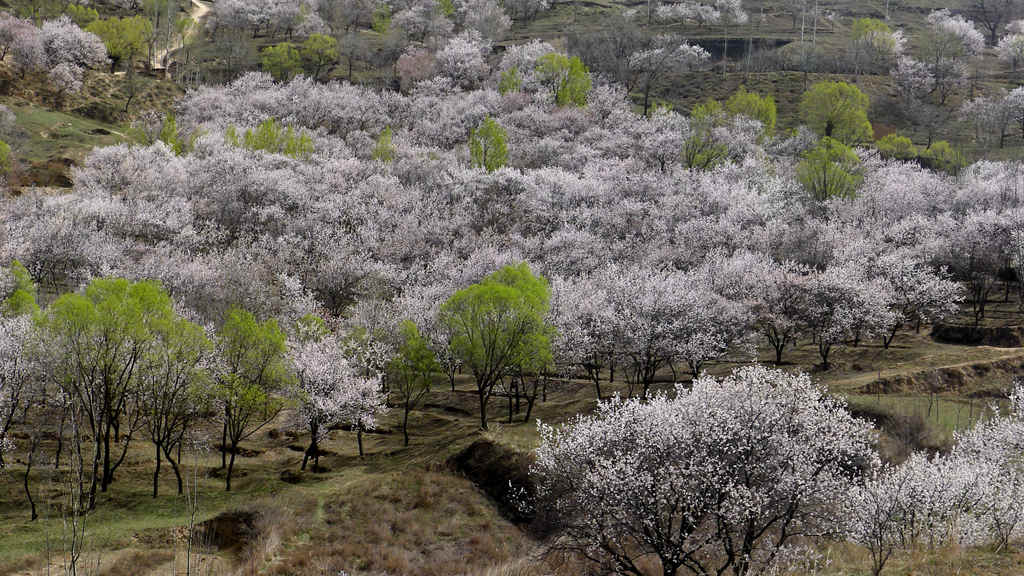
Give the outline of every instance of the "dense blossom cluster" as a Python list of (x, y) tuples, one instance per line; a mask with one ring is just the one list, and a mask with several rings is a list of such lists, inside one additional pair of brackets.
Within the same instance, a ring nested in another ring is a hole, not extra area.
[[(234, 303), (266, 315), (282, 315), (292, 299), (283, 279), (291, 279), (335, 316), (347, 315), (354, 302), (379, 307), (375, 330), (392, 335), (401, 319), (414, 318), (431, 341), (444, 342), (434, 315), (441, 300), (506, 263), (526, 261), (556, 285), (553, 303), (560, 361), (569, 369), (580, 368), (602, 348), (605, 365), (625, 367), (642, 390), (646, 371), (685, 364), (696, 374), (704, 363), (731, 354), (750, 358), (753, 343), (772, 343), (779, 354), (799, 340), (814, 339), (826, 364), (834, 347), (871, 338), (890, 338), (901, 325), (934, 322), (954, 312), (963, 291), (981, 306), (1003, 268), (1017, 264), (1014, 240), (1024, 229), (1017, 164), (982, 162), (954, 178), (907, 163), (864, 158), (862, 183), (852, 199), (810, 199), (793, 174), (798, 154), (814, 141), (804, 132), (764, 137), (757, 121), (738, 116), (702, 133), (693, 119), (662, 110), (645, 117), (632, 112), (619, 86), (598, 83), (589, 93), (587, 107), (559, 107), (532, 71), (547, 48), (538, 43), (511, 50), (493, 72), (482, 57), (476, 67), (441, 66), (437, 76), (419, 82), (408, 95), (343, 84), (319, 84), (302, 77), (281, 85), (262, 74), (250, 74), (225, 87), (194, 90), (181, 105), (178, 125), (200, 135), (193, 150), (177, 155), (163, 143), (98, 149), (75, 175), (75, 193), (59, 197), (25, 195), (4, 203), (3, 260), (20, 259), (41, 284), (66, 287), (106, 274), (160, 279), (182, 305), (213, 321)], [(315, 151), (305, 160), (233, 146), (223, 136), (230, 127), (254, 127), (268, 118), (311, 134)], [(507, 165), (489, 173), (470, 165), (468, 136), (487, 118), (507, 133)], [(696, 135), (708, 134), (726, 151), (720, 162), (703, 170), (686, 168), (681, 148)], [(522, 69), (520, 89), (502, 94), (493, 89), (503, 71)], [(579, 336), (578, 318), (592, 313), (604, 319), (589, 323), (605, 334)], [(636, 340), (644, 324), (665, 333), (651, 348)], [(375, 157), (375, 143), (388, 130), (388, 162)]]
[(847, 520), (846, 533), (850, 539), (868, 548), (872, 554), (874, 574), (879, 574), (895, 551), (903, 549), (932, 549), (946, 545), (989, 546), (999, 550), (1021, 537), (1024, 526), (1024, 473), (1021, 460), (1021, 439), (1024, 432), (1024, 385), (1018, 382), (1011, 397), (1011, 406), (1008, 414), (980, 422), (973, 428), (957, 436), (954, 448), (948, 455), (928, 456), (917, 452), (901, 465), (881, 467), (874, 471), (844, 499)]
[(5, 58), (10, 53), (14, 67), (22, 76), (32, 73), (46, 74), (51, 83), (58, 92), (78, 92), (81, 88), (82, 76), (86, 69), (102, 67), (107, 61), (107, 50), (100, 38), (89, 32), (84, 31), (67, 16), (43, 23), (41, 28), (35, 26), (31, 21), (20, 19), (5, 12), (0, 14), (0, 50)]
[(659, 558), (664, 574), (676, 574), (681, 567), (695, 574), (761, 574), (797, 558), (797, 541), (803, 538), (841, 533), (841, 509), (835, 506), (855, 484), (859, 471), (876, 465), (870, 425), (851, 417), (841, 404), (813, 385), (808, 377), (755, 366), (744, 368), (721, 380), (705, 375), (688, 387), (678, 386), (673, 397), (658, 395), (647, 402), (614, 400), (600, 404), (596, 414), (577, 417), (561, 428), (540, 427), (542, 441), (533, 470), (538, 483), (538, 506), (566, 535), (565, 545), (605, 564), (613, 573), (642, 575), (636, 561), (647, 554)]
[(578, 416), (560, 427), (540, 426), (542, 440), (532, 472), (538, 484), (537, 500), (530, 503), (565, 536), (558, 543), (604, 565), (616, 573), (643, 575), (636, 562), (640, 556), (657, 557), (665, 574), (676, 574), (681, 567), (695, 574), (717, 573), (729, 568), (735, 574), (774, 573), (783, 565), (801, 560), (800, 546), (815, 536), (850, 540), (870, 550), (875, 575), (880, 574), (889, 558), (898, 550), (932, 550), (946, 546), (991, 546), (999, 551), (1024, 533), (1024, 471), (1021, 460), (1024, 419), (1024, 385), (1016, 385), (1009, 414), (984, 420), (959, 436), (950, 454), (931, 456), (918, 452), (899, 465), (882, 465), (874, 451), (871, 425), (852, 417), (843, 405), (812, 384), (808, 377), (754, 366), (740, 369), (721, 381), (705, 375), (688, 387), (678, 386), (673, 397), (658, 395), (648, 401), (614, 399), (600, 404), (594, 415)]

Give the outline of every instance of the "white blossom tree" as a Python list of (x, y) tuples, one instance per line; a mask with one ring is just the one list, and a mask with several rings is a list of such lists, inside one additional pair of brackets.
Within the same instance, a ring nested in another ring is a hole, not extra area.
[(638, 399), (602, 402), (593, 415), (577, 416), (559, 428), (540, 425), (541, 442), (531, 471), (537, 482), (536, 508), (562, 530), (552, 545), (571, 549), (608, 570), (639, 576), (645, 573), (637, 563), (641, 557), (657, 558), (664, 575), (675, 575), (681, 567), (695, 574), (731, 573), (744, 575), (766, 573), (792, 560), (796, 541), (834, 533), (840, 525), (838, 503), (862, 471), (876, 464), (870, 425), (852, 417), (842, 404), (812, 384), (809, 377), (754, 366), (740, 369), (722, 380), (703, 375), (689, 387), (676, 387), (674, 398), (659, 394), (645, 402)]
[(304, 453), (301, 467), (304, 471), (308, 461), (312, 456), (315, 470), (319, 468), (320, 442), (326, 438), (331, 426), (338, 424), (348, 424), (357, 430), (359, 455), (363, 456), (362, 431), (374, 429), (377, 416), (386, 412), (386, 398), (381, 392), (380, 376), (374, 375), (366, 377), (346, 358), (341, 344), (334, 335), (321, 335), (290, 343), (289, 355), (297, 376), (298, 418), (310, 433), (310, 443)]

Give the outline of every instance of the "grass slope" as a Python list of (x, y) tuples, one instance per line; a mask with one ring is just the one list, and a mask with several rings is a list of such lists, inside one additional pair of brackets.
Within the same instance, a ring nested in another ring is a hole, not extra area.
[[(233, 493), (224, 493), (217, 454), (209, 450), (184, 455), (185, 468), (199, 473), (200, 522), (229, 511), (256, 511), (258, 536), (242, 547), (207, 548), (201, 560), (209, 574), (329, 575), (345, 569), (351, 575), (452, 574), (579, 574), (580, 566), (537, 556), (538, 542), (506, 519), (476, 485), (447, 468), (446, 460), (480, 437), (527, 453), (538, 443), (533, 418), (555, 423), (594, 406), (593, 389), (583, 381), (551, 382), (546, 402), (539, 402), (528, 424), (520, 413), (508, 424), (505, 399), (495, 398), (490, 405), (491, 431), (479, 432), (472, 382), (464, 375), (453, 393), (440, 381), (422, 408), (411, 415), (412, 445), (403, 448), (396, 410), (382, 419), (380, 431), (364, 435), (367, 457), (359, 459), (352, 431), (333, 430), (321, 459), (322, 471), (297, 473), (306, 438), (292, 427), (288, 413), (245, 445)], [(964, 381), (963, 386), (934, 395), (919, 389), (890, 394), (864, 392), (876, 373), (889, 376), (1024, 357), (1024, 349), (1002, 349), (934, 343), (926, 335), (904, 332), (887, 353), (874, 343), (837, 350), (832, 369), (813, 373), (818, 380), (849, 399), (857, 413), (880, 418), (914, 414), (923, 416), (925, 443), (939, 447), (948, 443), (953, 431), (978, 418), (994, 391), (988, 379)], [(173, 476), (165, 465), (159, 498), (151, 498), (152, 456), (144, 439), (138, 439), (109, 493), (101, 497), (97, 512), (90, 517), (86, 558), (100, 566), (100, 574), (182, 574), (187, 520), (185, 500), (175, 495)], [(43, 519), (30, 523), (21, 486), (22, 462), (16, 461), (0, 479), (0, 574), (43, 574), (48, 546), (54, 568), (59, 566), (61, 534), (60, 483), (49, 466), (41, 465), (32, 478)], [(1016, 575), (1024, 558), (1020, 553), (965, 550), (899, 556), (888, 573), (953, 574), (968, 568), (973, 573)], [(833, 563), (819, 574), (864, 574), (869, 563), (863, 550), (842, 543), (821, 550)], [(805, 345), (789, 353), (790, 368), (813, 366), (815, 349)], [(900, 453), (901, 435), (891, 431), (882, 437), (889, 453)], [(730, 361), (710, 365), (711, 373), (726, 374), (736, 365)], [(220, 430), (205, 429), (206, 445), (211, 447)], [(607, 392), (625, 391), (622, 382), (605, 386)], [(664, 373), (660, 388), (670, 388), (671, 373)], [(53, 456), (52, 438), (42, 452)]]

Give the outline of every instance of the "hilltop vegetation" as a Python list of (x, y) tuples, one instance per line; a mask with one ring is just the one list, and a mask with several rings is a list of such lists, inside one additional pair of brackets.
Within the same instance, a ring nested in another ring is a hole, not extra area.
[(1024, 525), (1024, 469), (1020, 465), (1024, 386), (1013, 378), (1024, 365), (1024, 202), (1019, 189), (1024, 93), (1015, 81), (1024, 43), (1024, 11), (1013, 2), (959, 6), (712, 2), (554, 3), (537, 0), (110, 1), (87, 4), (12, 1), (0, 18), (0, 169), (5, 177), (0, 219), (0, 572), (119, 574), (839, 574), (1015, 572)]

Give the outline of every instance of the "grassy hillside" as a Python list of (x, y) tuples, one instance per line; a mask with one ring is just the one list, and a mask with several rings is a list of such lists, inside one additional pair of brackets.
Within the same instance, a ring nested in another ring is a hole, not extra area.
[(0, 63), (0, 104), (7, 106), (17, 116), (14, 134), (9, 138), (17, 163), (12, 182), (15, 186), (37, 186), (60, 187), (70, 186), (70, 167), (81, 162), (93, 148), (116, 144), (133, 138), (132, 122), (141, 112), (149, 110), (161, 111), (170, 109), (183, 92), (176, 84), (162, 77), (141, 75), (137, 78), (139, 87), (126, 112), (129, 95), (125, 75), (92, 71), (87, 77), (81, 93), (67, 96), (59, 101), (40, 78), (21, 78)]
[[(529, 528), (512, 523), (486, 492), (494, 486), (476, 484), (452, 467), (450, 458), (482, 438), (510, 454), (529, 452), (538, 443), (533, 418), (555, 423), (594, 406), (593, 389), (582, 380), (549, 382), (547, 396), (526, 423), (522, 411), (508, 424), (505, 398), (491, 400), (492, 430), (479, 432), (473, 383), (467, 376), (460, 376), (455, 393), (439, 380), (422, 408), (411, 414), (412, 445), (403, 448), (397, 409), (384, 418), (378, 431), (364, 435), (366, 458), (358, 458), (354, 432), (335, 429), (324, 444), (320, 471), (298, 471), (308, 437), (294, 426), (289, 412), (243, 445), (233, 492), (225, 494), (216, 443), (220, 429), (205, 427), (197, 448), (182, 455), (189, 492), (198, 489), (197, 538), (204, 574), (321, 575), (346, 570), (350, 574), (424, 575), (580, 574), (580, 566), (561, 558), (538, 556), (539, 542)], [(1024, 365), (1024, 350), (936, 343), (925, 334), (900, 333), (888, 351), (873, 342), (837, 350), (831, 370), (814, 370), (816, 350), (809, 344), (791, 352), (788, 366), (811, 368), (816, 379), (849, 400), (854, 411), (877, 422), (883, 431), (879, 446), (885, 456), (900, 459), (912, 448), (943, 449), (956, 431), (989, 414), (1015, 371)], [(152, 447), (139, 436), (109, 492), (100, 496), (97, 512), (89, 517), (85, 557), (100, 566), (99, 574), (183, 574), (190, 511), (185, 499), (176, 495), (173, 475), (165, 465), (158, 498), (152, 498)], [(16, 461), (0, 479), (0, 574), (44, 574), (47, 554), (54, 569), (60, 565), (62, 484), (51, 470), (55, 436), (51, 435), (40, 453), (46, 456), (32, 475), (31, 487), (40, 505), (41, 519), (30, 523), (22, 485), (23, 462)], [(902, 555), (894, 559), (890, 573), (954, 574), (968, 572), (1002, 575), (1019, 574), (1024, 556), (1014, 551), (945, 550), (926, 555)], [(869, 563), (865, 551), (842, 543), (820, 550), (832, 563), (819, 574), (864, 574)], [(711, 373), (724, 374), (737, 365), (727, 361), (708, 366)], [(664, 372), (659, 387), (668, 388), (672, 373)], [(622, 382), (604, 388), (624, 392)]]

